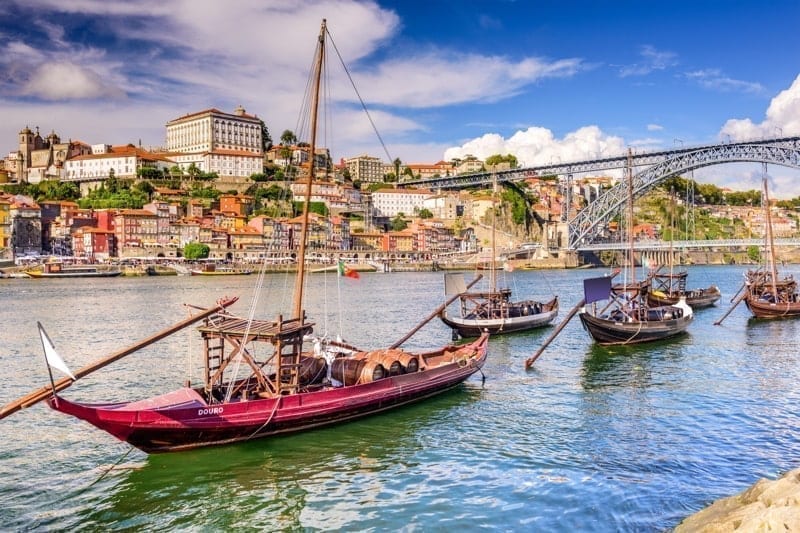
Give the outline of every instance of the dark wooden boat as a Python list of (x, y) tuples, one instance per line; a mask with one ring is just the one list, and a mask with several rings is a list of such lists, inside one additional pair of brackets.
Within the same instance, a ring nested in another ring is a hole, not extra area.
[[(52, 383), (0, 409), (0, 418), (44, 399), (55, 410), (83, 420), (148, 453), (169, 452), (249, 440), (336, 424), (423, 400), (456, 387), (482, 368), (487, 356), (488, 333), (465, 345), (450, 345), (412, 353), (398, 347), (439, 312), (439, 308), (402, 339), (383, 349), (364, 351), (347, 344), (313, 336), (313, 323), (307, 320), (303, 304), (309, 212), (314, 164), (312, 159), (307, 179), (291, 319), (278, 316), (274, 321), (234, 316), (228, 309), (237, 299), (222, 300), (213, 307), (197, 310), (195, 315), (71, 374), (40, 325), (40, 332)], [(187, 385), (165, 394), (129, 402), (85, 403), (65, 398), (60, 392), (80, 378), (198, 322), (203, 347), (204, 373), (202, 383)], [(315, 153), (315, 127), (326, 30), (323, 20), (317, 48), (310, 153)], [(57, 368), (69, 376), (54, 382), (51, 369)]]
[(747, 272), (745, 276), (745, 295), (744, 300), (746, 305), (754, 317), (767, 319), (778, 318), (786, 318), (800, 316), (800, 298), (796, 281), (790, 275), (779, 279), (776, 266), (767, 178), (766, 164), (763, 165), (762, 190), (765, 215), (765, 244), (766, 268)]
[(627, 262), (632, 281), (612, 286), (610, 277), (595, 278), (584, 280), (584, 307), (579, 316), (584, 328), (596, 342), (603, 345), (634, 344), (650, 342), (675, 336), (685, 331), (693, 319), (693, 310), (686, 302), (686, 297), (680, 297), (675, 305), (651, 306), (648, 296), (650, 289), (650, 280), (637, 282), (635, 278), (635, 265), (633, 249), (633, 236), (630, 230), (633, 226), (633, 181), (631, 155), (629, 151), (627, 168), (628, 190), (628, 209), (627, 226), (629, 230), (629, 246)]
[(721, 297), (721, 292), (715, 284), (706, 288), (686, 289), (688, 272), (682, 271), (673, 274), (655, 272), (650, 275), (651, 288), (648, 292), (648, 301), (651, 306), (676, 305), (681, 297), (685, 298), (686, 303), (694, 309), (713, 306)]
[[(492, 334), (500, 334), (524, 331), (549, 325), (557, 317), (559, 308), (557, 296), (546, 302), (531, 299), (511, 301), (511, 289), (507, 288), (498, 289), (495, 234), (496, 220), (493, 194), (491, 246), (491, 259), (487, 262), (478, 263), (477, 270), (490, 270), (489, 291), (467, 292), (462, 274), (445, 274), (445, 296), (456, 295), (459, 302), (458, 313), (449, 313), (445, 305), (439, 316), (442, 321), (453, 330), (454, 334), (463, 338), (478, 337), (484, 332)], [(497, 184), (495, 180), (494, 188), (496, 193)], [(489, 268), (481, 268), (482, 264)]]
[(448, 314), (446, 309), (441, 312), (440, 319), (460, 336), (464, 338), (477, 337), (484, 331), (494, 334), (518, 332), (548, 325), (556, 318), (559, 309), (557, 296), (546, 302), (541, 302), (533, 300), (511, 301), (511, 289), (502, 289), (497, 291), (483, 292), (464, 292), (459, 295), (459, 314)]
[[(609, 302), (602, 306), (597, 305), (598, 300), (589, 298), (585, 301), (594, 305), (578, 314), (585, 330), (589, 333), (593, 340), (602, 345), (635, 344), (650, 342), (675, 336), (685, 331), (693, 319), (693, 312), (682, 297), (675, 305), (651, 306), (647, 302), (648, 281), (627, 286), (619, 285), (611, 286), (607, 297)], [(596, 278), (585, 281), (607, 280), (610, 287), (610, 278)]]

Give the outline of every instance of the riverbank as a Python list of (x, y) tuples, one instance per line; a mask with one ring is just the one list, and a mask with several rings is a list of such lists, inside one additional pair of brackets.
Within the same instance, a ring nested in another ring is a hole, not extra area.
[(708, 507), (683, 520), (675, 529), (675, 533), (745, 531), (800, 531), (800, 468), (788, 472), (776, 480), (761, 479), (749, 488), (736, 495), (719, 500)]

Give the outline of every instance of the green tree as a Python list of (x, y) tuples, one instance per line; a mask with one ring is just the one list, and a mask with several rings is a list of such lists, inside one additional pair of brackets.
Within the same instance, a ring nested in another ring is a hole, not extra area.
[(418, 215), (420, 218), (424, 219), (428, 219), (433, 217), (433, 216), (432, 212), (428, 209), (427, 208), (423, 208), (419, 210)]
[(393, 218), (391, 222), (391, 227), (393, 231), (401, 231), (407, 228), (408, 224), (404, 218), (402, 213), (398, 213), (398, 215)]
[(280, 139), (282, 145), (286, 145), (291, 146), (295, 145), (297, 142), (297, 138), (293, 131), (286, 129), (281, 135)]
[(758, 246), (752, 245), (747, 248), (747, 255), (750, 260), (755, 262), (759, 262), (761, 258), (760, 250)]
[(273, 146), (273, 142), (271, 136), (267, 127), (264, 121), (260, 119), (260, 123), (262, 132), (262, 148), (265, 153)]
[(485, 161), (485, 166), (490, 167), (501, 164), (506, 163), (509, 165), (509, 168), (517, 168), (518, 164), (517, 158), (512, 154), (500, 155), (502, 154), (496, 154), (488, 157)]
[(152, 196), (155, 191), (155, 187), (148, 181), (140, 181), (134, 186), (136, 190), (147, 196), (149, 202), (152, 200)]
[(203, 259), (209, 257), (210, 250), (209, 246), (205, 244), (194, 242), (185, 244), (183, 251), (183, 255), (186, 259), (190, 260)]

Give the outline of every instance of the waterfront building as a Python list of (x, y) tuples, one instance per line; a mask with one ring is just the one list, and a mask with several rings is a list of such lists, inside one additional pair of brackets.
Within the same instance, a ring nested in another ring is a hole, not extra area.
[(158, 216), (150, 211), (142, 209), (124, 209), (117, 212), (113, 217), (113, 227), (120, 256), (129, 255), (137, 256), (146, 255), (145, 249), (158, 247)]
[(389, 189), (385, 188), (373, 192), (371, 198), (373, 211), (376, 216), (383, 217), (394, 217), (401, 213), (407, 216), (411, 216), (424, 207), (424, 201), (434, 195), (431, 191), (423, 189), (416, 190), (412, 189)]
[(392, 231), (385, 233), (383, 237), (382, 250), (388, 252), (412, 252), (417, 251), (417, 239), (415, 234), (408, 229), (401, 231)]
[(41, 211), (39, 205), (30, 197), (22, 195), (4, 195), (5, 199), (10, 202), (9, 211), (9, 216), (11, 220), (11, 245), (13, 256), (17, 257), (27, 255), (40, 255), (42, 251), (41, 226)]
[(362, 155), (344, 160), (352, 182), (369, 183), (379, 183), (384, 181), (384, 167), (382, 161), (376, 157), (366, 155)]
[(171, 228), (171, 224), (177, 221), (178, 217), (178, 209), (176, 205), (163, 201), (154, 201), (143, 206), (143, 210), (148, 211), (156, 215), (156, 232), (155, 241), (159, 247), (167, 247), (171, 245), (177, 245), (177, 241), (172, 241)]
[(114, 257), (118, 256), (115, 232), (92, 227), (78, 228), (73, 234), (73, 254), (77, 257), (84, 257), (91, 262), (102, 261), (107, 261), (110, 257)]
[(6, 198), (0, 196), (0, 260), (5, 259), (11, 259), (11, 248), (10, 250), (12, 234), (10, 208), (12, 203)]
[(239, 216), (248, 216), (252, 214), (254, 206), (254, 198), (251, 196), (240, 194), (224, 194), (219, 197), (219, 210), (225, 213), (232, 213)]
[(244, 226), (240, 228), (228, 230), (232, 259), (236, 261), (255, 262), (262, 256), (266, 248), (262, 235), (256, 228), (249, 226)]
[(187, 219), (183, 219), (171, 224), (170, 231), (171, 242), (177, 243), (177, 246), (182, 249), (185, 245), (194, 242), (200, 242), (200, 224), (197, 220)]
[(386, 234), (379, 232), (366, 232), (362, 233), (352, 233), (352, 248), (355, 250), (381, 250), (383, 247), (384, 235)]
[(203, 172), (216, 173), (221, 177), (247, 178), (253, 174), (263, 172), (264, 155), (263, 148), (263, 121), (254, 115), (247, 114), (243, 107), (238, 106), (232, 115), (213, 108), (186, 115), (170, 121), (166, 125), (166, 148), (173, 160), (185, 171), (193, 164)]
[(422, 203), (422, 208), (427, 209), (436, 218), (451, 220), (463, 215), (464, 211), (463, 205), (459, 193), (443, 193), (425, 198)]

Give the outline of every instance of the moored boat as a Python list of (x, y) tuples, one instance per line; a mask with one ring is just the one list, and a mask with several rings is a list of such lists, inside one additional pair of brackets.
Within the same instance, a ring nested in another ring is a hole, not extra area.
[(698, 309), (715, 305), (721, 297), (721, 293), (718, 287), (713, 284), (706, 288), (687, 289), (686, 284), (688, 272), (682, 271), (675, 273), (651, 273), (650, 277), (651, 287), (647, 295), (649, 304), (653, 306), (676, 305), (682, 296), (688, 305), (694, 309)]
[(219, 265), (210, 262), (204, 264), (198, 268), (190, 269), (191, 276), (213, 276), (236, 275), (249, 275), (253, 273), (252, 269), (240, 268), (224, 265)]
[(117, 268), (101, 269), (93, 265), (66, 265), (62, 262), (58, 260), (47, 260), (40, 268), (27, 270), (25, 272), (29, 277), (38, 278), (75, 278), (98, 277), (113, 277), (121, 275), (122, 271)]
[(762, 181), (762, 202), (765, 214), (765, 249), (766, 265), (764, 269), (751, 270), (745, 274), (745, 293), (744, 300), (747, 307), (755, 318), (786, 318), (800, 316), (800, 298), (797, 283), (791, 275), (779, 279), (776, 265), (767, 177), (766, 163), (764, 163)]
[[(226, 299), (209, 308), (194, 308), (195, 315), (71, 374), (40, 324), (39, 329), (51, 379), (50, 384), (0, 409), (1, 418), (44, 399), (54, 410), (79, 418), (150, 454), (227, 444), (336, 424), (426, 399), (456, 387), (481, 369), (487, 358), (488, 334), (484, 334), (469, 344), (447, 345), (411, 352), (399, 347), (438, 313), (438, 309), (404, 337), (386, 347), (366, 351), (326, 337), (315, 337), (304, 307), (305, 265), (314, 161), (312, 157), (305, 184), (306, 192), (299, 240), (298, 263), (291, 314), (270, 319), (237, 316), (228, 311), (237, 298)], [(199, 322), (204, 366), (202, 382), (141, 400), (98, 404), (69, 400), (59, 393), (78, 379)], [(323, 20), (317, 48), (311, 135), (309, 153), (315, 153), (315, 131), (320, 82), (327, 30)], [(52, 379), (52, 367), (69, 376), (56, 381)], [(250, 310), (256, 309), (259, 290), (255, 290)], [(264, 268), (256, 286), (262, 287)]]

